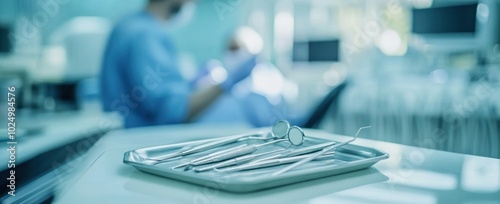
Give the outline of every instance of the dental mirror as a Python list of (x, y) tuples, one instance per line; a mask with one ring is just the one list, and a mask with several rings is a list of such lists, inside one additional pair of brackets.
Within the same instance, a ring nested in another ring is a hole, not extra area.
[(220, 153), (216, 153), (216, 155), (208, 155), (208, 157), (203, 157), (192, 161), (188, 163), (182, 164), (172, 168), (180, 168), (178, 167), (186, 166), (185, 170), (189, 170), (191, 166), (196, 166), (210, 163), (223, 161), (229, 159), (235, 158), (241, 156), (250, 154), (256, 151), (262, 147), (281, 142), (288, 141), (290, 144), (290, 146), (299, 146), (303, 144), (305, 135), (302, 129), (297, 126), (289, 127), (289, 123), (285, 121), (278, 121), (273, 127), (273, 133), (281, 133), (282, 129), (281, 128), (287, 127), (285, 135), (288, 138), (277, 139), (267, 142), (260, 144), (252, 144), (241, 148), (237, 147), (233, 150), (227, 151)]
[[(303, 131), (300, 127), (296, 126), (289, 127), (289, 123), (286, 121), (278, 121), (273, 128), (276, 127), (281, 130), (280, 128), (287, 126), (288, 126), (283, 137), (287, 137), (288, 138), (284, 138), (275, 140), (262, 144), (258, 145), (259, 146), (263, 146), (280, 142), (286, 141), (290, 142), (290, 146), (300, 146), (302, 145), (304, 141), (305, 135)], [(277, 127), (277, 126), (281, 126), (282, 127)], [(274, 135), (274, 130), (273, 133)]]
[(303, 131), (300, 127), (296, 126), (295, 126), (288, 128), (288, 140), (291, 144), (295, 146), (299, 146), (303, 144), (305, 136), (304, 132)]
[(351, 139), (347, 141), (338, 144), (334, 144), (330, 146), (326, 147), (322, 150), (307, 157), (288, 166), (280, 170), (275, 172), (271, 175), (276, 176), (277, 176), (296, 167), (315, 159), (321, 156), (327, 152), (331, 150), (348, 144), (354, 141), (358, 138), (359, 133), (363, 130), (371, 127), (372, 126), (367, 126), (359, 129), (355, 136)]
[(274, 138), (282, 138), (286, 136), (290, 127), (290, 123), (284, 120), (278, 120), (273, 126), (271, 131)]

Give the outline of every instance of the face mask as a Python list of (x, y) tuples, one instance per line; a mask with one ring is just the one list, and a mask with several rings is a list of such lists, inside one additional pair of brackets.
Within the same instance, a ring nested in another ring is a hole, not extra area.
[(194, 15), (196, 8), (196, 4), (192, 2), (188, 2), (190, 3), (186, 3), (173, 6), (170, 11), (171, 18), (167, 21), (167, 29), (170, 30), (174, 30), (183, 27), (189, 23)]

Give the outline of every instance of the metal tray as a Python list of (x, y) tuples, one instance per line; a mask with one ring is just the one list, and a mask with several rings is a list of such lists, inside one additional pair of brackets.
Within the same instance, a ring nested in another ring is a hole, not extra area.
[[(128, 165), (130, 165), (141, 171), (160, 176), (232, 192), (237, 192), (241, 193), (254, 191), (320, 178), (350, 172), (367, 168), (381, 160), (389, 158), (388, 154), (382, 151), (372, 148), (350, 144), (337, 148), (333, 159), (319, 160), (310, 162), (278, 176), (273, 176), (270, 174), (290, 164), (245, 171), (228, 173), (212, 171), (198, 173), (193, 171), (186, 171), (182, 168), (178, 169), (171, 169), (175, 166), (189, 161), (193, 159), (221, 149), (239, 145), (243, 143), (251, 144), (260, 143), (264, 141), (250, 140), (238, 142), (207, 152), (194, 154), (180, 158), (175, 158), (163, 163), (156, 164), (152, 164), (149, 159), (174, 152), (184, 147), (200, 144), (216, 140), (212, 139), (210, 140), (201, 140), (175, 144), (143, 148), (125, 152), (123, 162)], [(332, 141), (308, 136), (300, 148)], [(261, 148), (256, 153), (268, 151), (279, 148), (285, 148), (289, 146), (283, 142)]]

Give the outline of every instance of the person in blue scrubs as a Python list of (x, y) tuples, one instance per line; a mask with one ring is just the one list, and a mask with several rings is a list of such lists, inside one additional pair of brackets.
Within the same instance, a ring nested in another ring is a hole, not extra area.
[(245, 62), (238, 67), (227, 72), (226, 81), (196, 90), (192, 90), (188, 82), (181, 75), (176, 59), (176, 51), (172, 41), (166, 33), (168, 26), (174, 25), (176, 20), (185, 15), (187, 5), (194, 4), (190, 0), (149, 0), (145, 10), (125, 18), (115, 26), (109, 38), (104, 55), (100, 80), (100, 88), (104, 111), (117, 111), (123, 116), (126, 128), (159, 125), (183, 123), (192, 121), (196, 116), (204, 110), (223, 93), (231, 90), (232, 86), (248, 76), (256, 63), (255, 57)]

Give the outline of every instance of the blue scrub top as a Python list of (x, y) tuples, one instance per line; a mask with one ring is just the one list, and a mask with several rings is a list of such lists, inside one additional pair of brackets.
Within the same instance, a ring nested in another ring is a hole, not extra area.
[(100, 86), (104, 111), (118, 111), (124, 118), (126, 128), (134, 127), (181, 123), (187, 121), (187, 116), (190, 90), (188, 82), (183, 78), (177, 65), (175, 48), (165, 32), (165, 25), (147, 12), (142, 12), (126, 18), (117, 24), (110, 35), (104, 55), (100, 80)]

